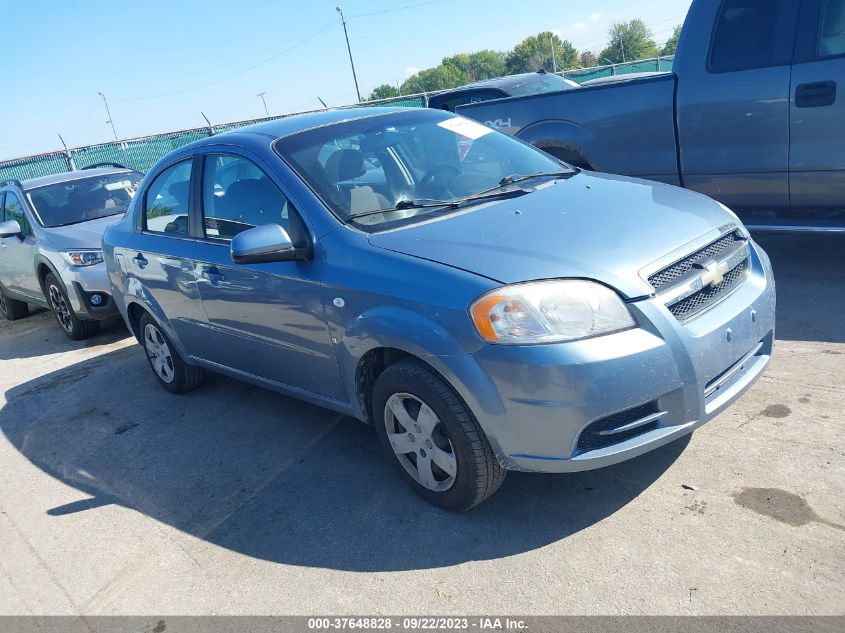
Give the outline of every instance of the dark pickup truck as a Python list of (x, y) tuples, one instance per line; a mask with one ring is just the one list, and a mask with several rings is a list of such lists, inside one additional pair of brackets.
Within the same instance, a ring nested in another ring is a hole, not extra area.
[(566, 161), (587, 169), (636, 176), (678, 185), (707, 194), (735, 210), (749, 226), (762, 229), (845, 231), (845, 0), (694, 0), (684, 24), (671, 73), (601, 83), (561, 92), (500, 99), (458, 106), (456, 111), (529, 142)]

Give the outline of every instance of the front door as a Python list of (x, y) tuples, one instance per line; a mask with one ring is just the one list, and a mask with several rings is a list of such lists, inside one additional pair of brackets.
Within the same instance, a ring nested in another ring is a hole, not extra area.
[(3, 273), (4, 284), (11, 290), (20, 294), (35, 298), (43, 298), (43, 294), (39, 284), (35, 267), (35, 256), (37, 252), (37, 246), (30, 218), (19, 195), (11, 191), (6, 191), (4, 208), (5, 220), (16, 220), (20, 226), (22, 231), (21, 236), (13, 236), (0, 239), (0, 247), (2, 251)]
[(202, 185), (203, 239), (197, 243), (194, 258), (194, 269), (211, 336), (201, 353), (203, 359), (234, 370), (341, 401), (347, 400), (326, 321), (320, 293), (321, 262), (313, 257), (307, 260), (258, 264), (233, 264), (230, 254), (230, 241), (237, 233), (255, 226), (273, 223), (283, 225), (297, 245), (308, 244), (308, 232), (293, 205), (260, 167), (244, 157), (226, 154), (210, 154), (204, 158)]
[(792, 207), (797, 220), (803, 220), (813, 225), (829, 221), (841, 226), (845, 219), (845, 0), (804, 0), (799, 24), (795, 62), (793, 66), (790, 109), (791, 142), (790, 153), (790, 187)]

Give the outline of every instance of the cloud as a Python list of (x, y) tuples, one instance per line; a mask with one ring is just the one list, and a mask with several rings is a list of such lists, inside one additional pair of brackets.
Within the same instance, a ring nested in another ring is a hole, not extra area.
[(420, 72), (421, 68), (412, 66), (408, 66), (410, 67), (406, 67), (405, 72), (404, 78), (406, 79)]
[(590, 22), (594, 22), (599, 20), (603, 14), (599, 12), (595, 12), (590, 15), (589, 20)]
[(553, 35), (559, 37), (561, 36), (563, 32), (562, 31), (561, 29), (553, 29), (552, 32)]
[(575, 34), (586, 30), (594, 23), (600, 20), (602, 16), (602, 12), (592, 12), (587, 19), (577, 21), (569, 25), (563, 29), (557, 29), (552, 32), (559, 36), (566, 34)]

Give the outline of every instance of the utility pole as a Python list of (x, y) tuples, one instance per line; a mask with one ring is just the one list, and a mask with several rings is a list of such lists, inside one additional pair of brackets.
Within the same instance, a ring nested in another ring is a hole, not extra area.
[(556, 58), (555, 54), (554, 41), (553, 39), (554, 35), (550, 33), (550, 37), (549, 38), (552, 58), (553, 66), (553, 73), (555, 74), (557, 73), (556, 66)]
[(348, 35), (344, 14), (339, 6), (337, 6), (336, 10), (340, 15), (344, 31), (348, 52), (357, 95), (359, 104), (362, 101), (359, 88), (350, 45)]
[(265, 114), (268, 118), (269, 117), (269, 113), (264, 95), (267, 93), (265, 92), (261, 92), (256, 96), (261, 98), (265, 110)]
[(624, 63), (626, 62), (624, 45), (624, 41), (621, 34), (620, 35), (620, 41), (619, 39), (621, 51), (623, 64)]
[(108, 104), (105, 95), (101, 92), (97, 93), (102, 97), (107, 113), (108, 119), (107, 123), (111, 125), (115, 141), (119, 141), (115, 128)]

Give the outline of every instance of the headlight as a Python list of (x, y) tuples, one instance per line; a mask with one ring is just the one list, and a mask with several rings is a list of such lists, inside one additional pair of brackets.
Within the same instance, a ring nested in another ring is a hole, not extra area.
[(607, 334), (634, 327), (635, 323), (630, 313), (618, 295), (608, 288), (597, 283), (583, 280), (561, 280), (536, 282), (506, 286), (483, 295), (470, 306), (470, 314), (478, 332), (487, 342), (503, 344), (529, 344), (561, 342)]
[(74, 266), (91, 266), (103, 262), (103, 254), (102, 250), (96, 249), (87, 249), (89, 250), (66, 251), (61, 254), (67, 262)]

